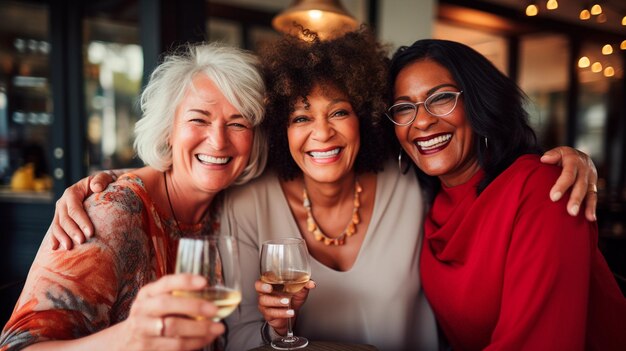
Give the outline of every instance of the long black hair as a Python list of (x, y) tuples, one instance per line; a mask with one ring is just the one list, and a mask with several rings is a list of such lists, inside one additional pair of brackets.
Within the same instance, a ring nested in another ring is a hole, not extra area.
[[(475, 147), (480, 167), (484, 170), (485, 176), (480, 182), (477, 188), (478, 195), (501, 173), (523, 154), (540, 154), (541, 150), (534, 132), (528, 123), (528, 115), (524, 107), (527, 97), (513, 81), (499, 71), (490, 61), (470, 47), (460, 43), (446, 40), (426, 39), (416, 41), (413, 45), (399, 48), (392, 58), (390, 65), (390, 86), (392, 90), (396, 79), (402, 69), (414, 62), (422, 60), (431, 60), (446, 68), (463, 92), (465, 114), (475, 135)], [(438, 181), (418, 170), (418, 175), (424, 186), (438, 187)]]

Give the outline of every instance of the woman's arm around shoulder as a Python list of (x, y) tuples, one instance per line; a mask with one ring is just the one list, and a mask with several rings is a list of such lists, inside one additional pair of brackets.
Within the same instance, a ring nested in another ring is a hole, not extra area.
[[(134, 297), (130, 291), (127, 280), (131, 274), (131, 267), (148, 266), (141, 258), (146, 256), (147, 246), (139, 244), (141, 235), (136, 228), (141, 228), (141, 216), (135, 211), (129, 211), (125, 204), (133, 201), (133, 196), (120, 187), (104, 192), (100, 198), (93, 196), (86, 201), (87, 210), (99, 234), (91, 238), (83, 245), (71, 251), (53, 251), (48, 249), (46, 245), (41, 246), (34, 261), (16, 308), (5, 329), (2, 342), (13, 345), (13, 340), (21, 340), (26, 344), (45, 340), (72, 339), (92, 334), (116, 322), (111, 316), (128, 308)], [(133, 250), (137, 250), (133, 256), (126, 255)], [(43, 241), (50, 240), (46, 235)]]

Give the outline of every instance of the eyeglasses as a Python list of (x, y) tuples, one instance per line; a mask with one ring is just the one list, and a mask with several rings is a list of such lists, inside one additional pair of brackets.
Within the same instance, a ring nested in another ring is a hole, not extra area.
[(428, 97), (425, 101), (413, 103), (411, 102), (403, 102), (395, 104), (388, 109), (386, 115), (393, 123), (399, 126), (406, 126), (412, 124), (416, 118), (419, 105), (423, 104), (426, 111), (431, 115), (437, 117), (443, 117), (448, 115), (455, 109), (459, 97), (463, 91), (455, 92), (444, 91), (435, 93)]

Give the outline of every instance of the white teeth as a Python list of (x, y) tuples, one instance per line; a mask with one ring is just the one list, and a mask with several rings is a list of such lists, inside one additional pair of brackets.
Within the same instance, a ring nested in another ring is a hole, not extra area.
[(331, 151), (319, 152), (315, 151), (309, 152), (310, 155), (315, 158), (327, 158), (332, 157), (336, 155), (340, 152), (340, 148), (335, 148), (337, 149), (329, 150)]
[(436, 147), (443, 143), (447, 142), (451, 138), (451, 134), (445, 134), (447, 135), (443, 135), (424, 141), (416, 141), (416, 144), (423, 149), (427, 149)]
[(216, 157), (208, 155), (198, 154), (197, 156), (198, 160), (205, 163), (222, 164), (226, 164), (230, 159), (230, 157)]

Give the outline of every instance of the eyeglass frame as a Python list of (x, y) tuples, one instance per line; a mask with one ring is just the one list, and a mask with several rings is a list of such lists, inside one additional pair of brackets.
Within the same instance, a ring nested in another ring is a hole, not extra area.
[[(389, 120), (393, 123), (398, 126), (407, 126), (412, 124), (415, 120), (417, 116), (419, 109), (419, 105), (424, 105), (424, 110), (432, 116), (437, 117), (444, 117), (450, 114), (455, 110), (458, 103), (459, 96), (463, 93), (463, 89), (459, 91), (445, 91), (437, 92), (427, 97), (424, 101), (418, 102), (400, 102), (393, 105), (388, 108), (385, 114)], [(455, 100), (454, 105), (448, 113), (442, 114), (434, 114), (427, 108), (426, 103), (427, 102), (434, 97), (435, 97), (441, 94), (455, 94)], [(399, 123), (395, 121), (389, 114), (391, 109), (397, 106), (402, 105), (407, 105), (407, 104), (415, 107), (415, 113), (409, 122), (405, 123)]]

